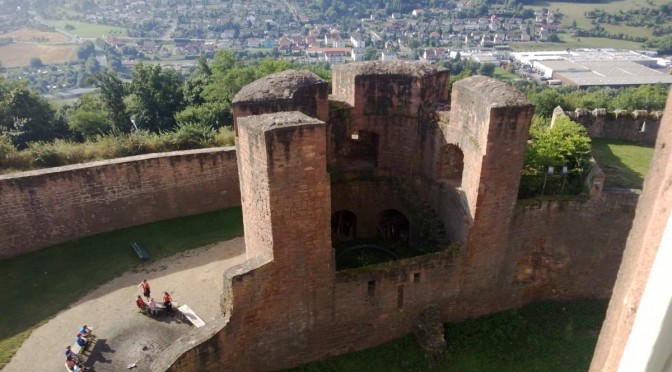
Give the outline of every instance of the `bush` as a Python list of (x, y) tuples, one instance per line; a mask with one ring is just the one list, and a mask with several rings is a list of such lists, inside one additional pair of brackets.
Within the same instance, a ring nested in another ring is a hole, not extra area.
[(28, 149), (26, 150), (31, 156), (33, 164), (39, 167), (53, 167), (65, 165), (67, 164), (63, 153), (59, 152), (56, 143), (44, 142), (33, 142), (28, 144)]
[(172, 133), (172, 141), (176, 149), (180, 150), (189, 149), (201, 148), (213, 146), (215, 143), (215, 132), (211, 126), (201, 123), (187, 122), (178, 124), (177, 128)]
[[(530, 133), (532, 139), (528, 144), (524, 166), (518, 195), (520, 199), (536, 196), (544, 193), (544, 182), (546, 182), (546, 194), (567, 194), (580, 194), (583, 190), (583, 183), (589, 162), (591, 148), (590, 141), (585, 128), (566, 117), (559, 117), (552, 128), (546, 120), (537, 118), (533, 121)], [(556, 170), (552, 177), (546, 177), (546, 173), (549, 166), (553, 166)], [(568, 172), (565, 176), (559, 172), (563, 166), (568, 166)]]
[(215, 137), (215, 144), (218, 146), (231, 146), (235, 145), (235, 132), (231, 125), (226, 127), (220, 127)]

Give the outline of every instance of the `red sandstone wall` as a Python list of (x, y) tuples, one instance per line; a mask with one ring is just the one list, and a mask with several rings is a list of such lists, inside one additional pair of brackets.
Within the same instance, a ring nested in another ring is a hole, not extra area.
[[(223, 296), (226, 324), (220, 322), (176, 343), (152, 366), (152, 370), (192, 371), (247, 370), (275, 370), (338, 354), (375, 346), (408, 333), (415, 324), (418, 314), (429, 306), (438, 305), (445, 321), (459, 320), (517, 307), (530, 301), (608, 295), (625, 234), (629, 227), (636, 196), (605, 194), (586, 203), (556, 201), (522, 208), (515, 203), (532, 108), (526, 100), (500, 83), (484, 78), (471, 78), (456, 84), (449, 123), (442, 123), (442, 139), (464, 151), (465, 170), (461, 187), (422, 180), (422, 172), (408, 179), (440, 209), (456, 206), (460, 211), (472, 211), (471, 216), (441, 210), (441, 216), (464, 218), (455, 229), (467, 236), (467, 247), (458, 253), (446, 252), (383, 265), (335, 273), (329, 238), (316, 236), (314, 228), (329, 232), (328, 193), (324, 194), (323, 179), (304, 179), (300, 167), (317, 168), (311, 163), (296, 163), (296, 154), (314, 145), (315, 133), (304, 130), (303, 138), (292, 131), (277, 137), (264, 136), (268, 162), (256, 165), (268, 175), (273, 242), (250, 239), (273, 251), (274, 261), (260, 267), (254, 259), (226, 273), (225, 281), (231, 280)], [(391, 128), (383, 128), (385, 116), (348, 107), (346, 102), (357, 102), (354, 77), (351, 88), (336, 79), (340, 71), (335, 68), (334, 93), (343, 97), (341, 114), (331, 117), (347, 126), (331, 125), (329, 137), (363, 127), (397, 131), (380, 142), (381, 154), (387, 143), (401, 140), (393, 137), (409, 135), (408, 141), (417, 145), (420, 133), (401, 127), (422, 128), (409, 119), (387, 118)], [(346, 186), (334, 185), (332, 213), (344, 206), (360, 210), (366, 208), (362, 195), (349, 200), (357, 190), (367, 191), (367, 182), (353, 182)], [(265, 186), (254, 181), (242, 186), (258, 205), (266, 205)], [(264, 213), (253, 213), (251, 233), (266, 233)], [(368, 202), (386, 204), (393, 194), (384, 190)], [(401, 157), (388, 165), (407, 170), (412, 159)], [(240, 147), (250, 159), (264, 159), (249, 147)], [(567, 233), (566, 228), (580, 223), (581, 229)], [(316, 209), (318, 214), (305, 215), (305, 208)], [(385, 176), (385, 166), (374, 170)]]
[(201, 213), (240, 205), (240, 198), (235, 150), (231, 148), (186, 151), (160, 154), (153, 154), (0, 176), (0, 258), (7, 258), (77, 238), (165, 219)]
[(672, 182), (672, 149), (668, 143), (672, 140), (672, 94), (669, 94), (659, 136), (656, 142), (656, 150), (643, 188), (644, 192), (637, 207), (635, 220), (629, 235), (621, 266), (618, 273), (618, 278), (614, 286), (613, 293), (592, 361), (590, 371), (599, 372), (605, 371), (609, 372), (618, 370), (622, 355), (632, 327), (649, 274), (658, 250), (666, 247), (660, 247), (662, 236), (669, 219), (672, 202), (672, 194), (669, 187)]
[(587, 130), (588, 134), (591, 138), (601, 138), (625, 140), (631, 141), (647, 145), (654, 146), (660, 126), (660, 112), (654, 112), (643, 115), (637, 116), (632, 113), (621, 113), (617, 116), (614, 112), (608, 113), (589, 112), (584, 110), (577, 109), (576, 112), (568, 112), (571, 119), (585, 126)]

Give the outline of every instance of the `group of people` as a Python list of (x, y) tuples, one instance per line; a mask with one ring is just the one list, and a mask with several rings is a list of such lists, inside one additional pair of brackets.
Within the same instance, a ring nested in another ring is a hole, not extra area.
[[(85, 371), (89, 368), (84, 367), (81, 360), (80, 355), (74, 352), (69, 344), (66, 348), (64, 353), (66, 357), (65, 364), (68, 369), (74, 372)], [(88, 325), (83, 325), (80, 329), (76, 336), (75, 342), (83, 351), (89, 344), (90, 340), (94, 337), (93, 333), (93, 329), (87, 326)]]
[[(138, 294), (136, 301), (136, 305), (145, 315), (148, 311), (150, 316), (158, 315), (157, 303), (151, 295), (151, 291), (150, 286), (145, 278), (139, 285), (143, 292), (142, 296)], [(163, 305), (169, 315), (174, 316), (174, 311), (172, 307), (172, 298), (168, 292), (164, 292), (163, 297)], [(146, 299), (146, 303), (142, 298), (143, 295)]]

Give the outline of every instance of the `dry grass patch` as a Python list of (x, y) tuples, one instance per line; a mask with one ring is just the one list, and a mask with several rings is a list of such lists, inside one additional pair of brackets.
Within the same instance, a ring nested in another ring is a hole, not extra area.
[(36, 57), (41, 59), (44, 64), (62, 64), (68, 61), (77, 60), (77, 51), (80, 46), (75, 44), (63, 45), (54, 45), (27, 43), (12, 43), (0, 47), (0, 62), (2, 66), (7, 68), (28, 66), (31, 58)]
[(28, 29), (26, 28), (3, 34), (0, 34), (0, 38), (4, 39), (8, 39), (10, 38), (15, 41), (24, 42), (33, 42), (37, 41), (46, 42), (65, 42), (69, 40), (69, 37), (60, 33), (54, 32), (46, 32), (33, 29)]

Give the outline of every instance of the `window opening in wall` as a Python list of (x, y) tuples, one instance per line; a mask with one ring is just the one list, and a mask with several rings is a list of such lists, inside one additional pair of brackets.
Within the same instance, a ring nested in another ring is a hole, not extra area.
[(400, 211), (393, 209), (382, 211), (380, 216), (378, 228), (378, 236), (385, 241), (401, 242), (407, 244), (409, 240), (410, 226), (409, 221)]
[(447, 144), (442, 146), (440, 152), (438, 162), (438, 180), (450, 182), (456, 186), (461, 186), (464, 167), (464, 155), (461, 149), (457, 146), (453, 144)]
[(413, 276), (413, 282), (415, 283), (419, 283), (420, 281), (420, 273), (414, 273)]
[(367, 293), (369, 297), (372, 297), (375, 293), (375, 289), (376, 281), (374, 280), (370, 280), (372, 281), (368, 281), (367, 289)]
[(404, 287), (405, 286), (401, 285), (398, 287), (397, 300), (397, 308), (400, 309), (403, 307), (404, 297)]
[(362, 169), (373, 168), (377, 166), (378, 158), (378, 153), (379, 137), (377, 133), (369, 131), (361, 130), (351, 134), (344, 145), (343, 150), (343, 158), (345, 162), (344, 166), (348, 169)]
[(356, 238), (356, 233), (357, 219), (356, 215), (352, 212), (347, 210), (341, 210), (333, 214), (331, 219), (331, 223), (332, 241), (337, 241), (350, 240)]
[(646, 128), (646, 123), (647, 122), (643, 121), (642, 122), (638, 124), (638, 132), (642, 133), (645, 132)]

